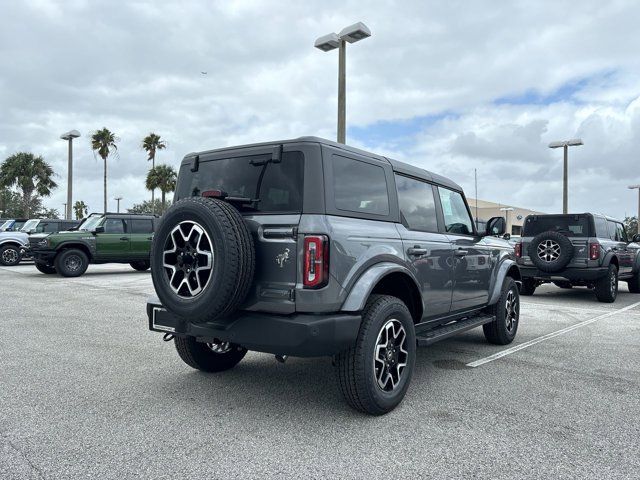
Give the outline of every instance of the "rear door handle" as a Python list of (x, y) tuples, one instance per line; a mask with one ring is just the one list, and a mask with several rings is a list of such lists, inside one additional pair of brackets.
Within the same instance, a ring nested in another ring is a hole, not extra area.
[(467, 255), (469, 253), (468, 250), (460, 249), (459, 249), (455, 251), (455, 256), (459, 257), (463, 257)]
[(407, 250), (407, 254), (413, 256), (420, 256), (428, 254), (428, 250), (419, 246), (415, 246), (408, 249)]
[(120, 237), (121, 242), (122, 241), (126, 241), (130, 239), (127, 237)]

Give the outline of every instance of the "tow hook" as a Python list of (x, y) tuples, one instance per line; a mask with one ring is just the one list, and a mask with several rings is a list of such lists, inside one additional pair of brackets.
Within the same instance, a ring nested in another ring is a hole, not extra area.
[(288, 355), (281, 355), (277, 354), (276, 353), (275, 358), (279, 363), (285, 363), (288, 357)]
[(175, 338), (173, 334), (169, 333), (165, 333), (163, 337), (163, 341), (168, 342), (174, 339)]

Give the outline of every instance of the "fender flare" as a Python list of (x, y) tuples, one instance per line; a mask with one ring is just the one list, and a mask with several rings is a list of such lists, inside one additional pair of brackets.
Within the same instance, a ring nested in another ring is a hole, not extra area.
[[(617, 259), (615, 252), (610, 251), (605, 254), (605, 255), (603, 259), (602, 266), (605, 267), (609, 267), (613, 258), (616, 257)], [(636, 258), (636, 260), (636, 265), (638, 262)], [(618, 265), (619, 263), (619, 258), (618, 260)]]
[(29, 244), (25, 244), (14, 238), (4, 240), (0, 241), (0, 247), (1, 247), (8, 244), (14, 245), (20, 248), (26, 247)]
[(85, 242), (77, 240), (68, 240), (62, 242), (55, 247), (56, 255), (62, 250), (68, 248), (78, 248), (82, 250), (87, 252), (90, 260), (95, 256), (96, 250), (95, 248), (92, 248), (92, 246)]
[[(363, 272), (354, 284), (342, 306), (340, 311), (361, 311), (364, 307), (366, 302), (377, 283), (387, 275), (398, 272), (406, 274), (410, 278), (419, 292), (421, 291), (418, 281), (408, 268), (399, 264), (388, 262), (382, 262), (373, 265)], [(421, 293), (420, 299), (424, 312), (424, 301)]]
[(498, 302), (501, 294), (503, 284), (506, 277), (509, 276), (509, 272), (517, 271), (517, 278), (515, 278), (516, 282), (521, 282), (521, 277), (518, 265), (515, 261), (510, 258), (505, 258), (502, 262), (499, 267), (493, 284), (490, 293), (488, 305), (493, 305)]

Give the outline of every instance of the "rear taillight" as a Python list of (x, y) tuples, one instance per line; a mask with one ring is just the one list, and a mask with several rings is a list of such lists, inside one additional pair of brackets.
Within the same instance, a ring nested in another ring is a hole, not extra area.
[(600, 255), (600, 244), (598, 243), (590, 243), (589, 250), (589, 256), (591, 260), (595, 260), (599, 259)]
[(517, 258), (521, 258), (522, 256), (522, 244), (523, 243), (519, 242), (515, 244), (515, 255)]
[(323, 235), (307, 235), (304, 239), (304, 257), (303, 280), (303, 284), (305, 288), (321, 288), (327, 284), (329, 275), (329, 241), (327, 236)]

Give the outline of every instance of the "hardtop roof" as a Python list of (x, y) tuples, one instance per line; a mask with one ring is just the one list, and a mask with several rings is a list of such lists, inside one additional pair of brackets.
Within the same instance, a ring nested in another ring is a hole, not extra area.
[(193, 156), (250, 148), (302, 143), (316, 143), (333, 147), (334, 148), (376, 159), (390, 164), (396, 172), (433, 182), (462, 192), (462, 188), (456, 183), (445, 177), (407, 163), (396, 160), (350, 146), (319, 137), (311, 136), (303, 136), (294, 139), (290, 139), (225, 147), (222, 148), (189, 153), (185, 157), (183, 162), (189, 161)]

